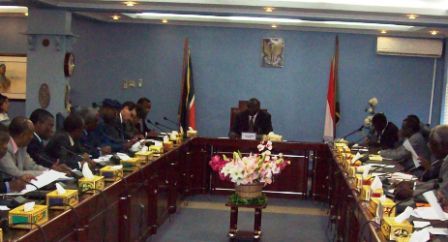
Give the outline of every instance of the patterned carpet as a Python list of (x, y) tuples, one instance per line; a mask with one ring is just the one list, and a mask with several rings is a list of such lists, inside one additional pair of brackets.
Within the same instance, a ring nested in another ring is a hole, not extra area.
[[(171, 216), (158, 230), (157, 234), (146, 241), (148, 242), (221, 242), (228, 241), (227, 233), (229, 228), (229, 208), (224, 205), (228, 196), (220, 196), (198, 195), (190, 197), (180, 205), (181, 207), (176, 214)], [(310, 241), (314, 242), (327, 241), (325, 234), (325, 230), (328, 220), (326, 213), (326, 208), (323, 204), (308, 200), (269, 198), (267, 208), (263, 210), (262, 225), (262, 242), (289, 242)], [(253, 230), (253, 210), (247, 209), (239, 209), (238, 228), (242, 230)]]

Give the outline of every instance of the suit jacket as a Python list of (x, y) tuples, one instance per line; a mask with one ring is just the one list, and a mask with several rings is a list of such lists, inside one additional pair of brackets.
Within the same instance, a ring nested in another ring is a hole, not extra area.
[(79, 141), (81, 146), (94, 158), (96, 158), (100, 156), (99, 148), (103, 146), (102, 142), (101, 135), (99, 128), (96, 129), (92, 131), (90, 131), (84, 130), (82, 135)]
[[(271, 120), (271, 116), (268, 112), (262, 111), (260, 110), (257, 115), (254, 125), (254, 131), (258, 134), (267, 134), (272, 131), (273, 131)], [(235, 133), (239, 135), (243, 132), (247, 132), (249, 129), (249, 112), (250, 111), (246, 110), (245, 111), (238, 113), (236, 117), (230, 132)]]
[(40, 139), (34, 134), (32, 139), (30, 143), (28, 144), (27, 148), (27, 152), (36, 163), (45, 167), (51, 168), (53, 164), (50, 158), (46, 155), (45, 151), (45, 147), (43, 142), (44, 141)]
[(100, 123), (98, 127), (101, 139), (101, 144), (106, 145), (111, 146), (112, 152), (118, 152), (123, 150), (123, 145), (125, 141), (124, 127), (123, 126), (120, 122), (120, 120), (114, 120), (113, 122), (107, 123), (104, 122)]
[(441, 162), (440, 169), (438, 177), (438, 179), (429, 180), (425, 182), (418, 185), (416, 190), (413, 191), (414, 195), (420, 193), (425, 190), (427, 190), (433, 188), (435, 183), (439, 183), (439, 187), (438, 190), (446, 197), (448, 197), (448, 156), (446, 156)]
[(65, 131), (61, 131), (53, 136), (48, 143), (45, 149), (48, 156), (53, 160), (59, 159), (59, 162), (68, 165), (69, 167), (79, 169), (79, 164), (77, 163), (83, 159), (79, 156), (86, 151), (80, 146), (79, 141), (75, 140), (73, 146), (70, 142), (69, 134)]
[(35, 176), (40, 175), (42, 171), (47, 170), (46, 168), (35, 163), (35, 162), (29, 155), (27, 151), (26, 147), (19, 147), (15, 150), (14, 148), (15, 144), (12, 138), (10, 138), (6, 155), (0, 160), (0, 170), (6, 173), (10, 176), (2, 174), (3, 177), (17, 177), (21, 176), (25, 174), (30, 174)]
[[(412, 159), (412, 153), (405, 149), (403, 145), (401, 145), (394, 149), (381, 150), (381, 156), (400, 162), (406, 170), (410, 169), (415, 167), (414, 163)], [(417, 154), (418, 155), (426, 159), (426, 160), (430, 160), (430, 152), (426, 140), (420, 132), (415, 133), (408, 139), (411, 145)]]
[(375, 131), (373, 135), (369, 141), (369, 146), (376, 148), (385, 149), (391, 149), (395, 148), (399, 140), (398, 131), (398, 129), (396, 125), (391, 122), (388, 122), (384, 130), (384, 132), (380, 133), (379, 133)]

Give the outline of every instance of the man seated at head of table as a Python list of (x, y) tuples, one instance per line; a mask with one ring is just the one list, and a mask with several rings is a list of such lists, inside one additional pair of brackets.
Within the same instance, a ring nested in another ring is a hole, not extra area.
[[(427, 161), (422, 159), (421, 163), (424, 168), (425, 172), (423, 176), (425, 177), (424, 182), (418, 184), (417, 188), (419, 191), (427, 189), (434, 187), (434, 183), (439, 183), (439, 187), (448, 187), (448, 125), (439, 125), (431, 130), (429, 137), (429, 142), (428, 142), (431, 153), (435, 160), (432, 164)], [(415, 193), (413, 190), (413, 182), (401, 182), (395, 190), (396, 197), (400, 200), (410, 198)]]
[(260, 110), (260, 101), (255, 98), (251, 98), (248, 102), (246, 110), (241, 112), (236, 115), (235, 120), (233, 124), (229, 133), (229, 138), (237, 138), (241, 137), (241, 132), (250, 132), (255, 133), (259, 136), (267, 134), (273, 130), (271, 120), (271, 116), (268, 112)]
[(7, 152), (5, 156), (0, 160), (0, 169), (4, 174), (2, 176), (13, 177), (20, 177), (26, 175), (31, 177), (39, 175), (44, 171), (48, 169), (37, 164), (30, 156), (27, 151), (27, 146), (33, 137), (34, 130), (34, 126), (32, 122), (27, 118), (18, 116), (13, 119), (10, 124), (9, 127), (10, 138), (8, 144)]
[(81, 136), (84, 129), (84, 124), (82, 119), (79, 115), (75, 113), (71, 113), (64, 121), (64, 129), (53, 136), (48, 143), (45, 149), (46, 153), (52, 159), (68, 166), (73, 169), (80, 169), (80, 163), (84, 161), (91, 162), (89, 155), (81, 146), (79, 142)]
[[(26, 185), (25, 181), (29, 182), (32, 178), (32, 176), (24, 175), (18, 178), (13, 178), (12, 180), (8, 181), (1, 181), (0, 184), (0, 193), (18, 192), (24, 189)], [(8, 129), (7, 127), (1, 124), (0, 125), (0, 159), (3, 158), (6, 154), (8, 150), (8, 145), (10, 138), (9, 134)]]
[(396, 148), (392, 149), (387, 149), (379, 151), (379, 153), (382, 157), (390, 159), (398, 162), (404, 167), (405, 171), (414, 170), (415, 174), (421, 174), (422, 170), (417, 170), (414, 164), (413, 158), (411, 152), (406, 149), (404, 142), (407, 140), (419, 157), (421, 157), (426, 160), (430, 160), (430, 152), (426, 140), (423, 136), (420, 129), (420, 122), (414, 118), (407, 117), (402, 123), (402, 127), (400, 131), (400, 134), (403, 140), (402, 144)]
[(399, 139), (398, 133), (398, 129), (395, 124), (387, 120), (386, 116), (382, 113), (376, 113), (372, 119), (372, 125), (374, 129), (372, 136), (368, 138), (368, 145), (371, 149), (375, 150), (382, 149), (391, 149), (395, 148)]

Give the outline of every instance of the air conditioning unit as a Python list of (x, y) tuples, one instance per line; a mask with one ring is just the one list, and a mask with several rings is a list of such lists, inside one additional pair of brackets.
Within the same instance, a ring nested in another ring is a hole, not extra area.
[(386, 55), (412, 56), (421, 57), (441, 58), (443, 49), (443, 44), (442, 40), (436, 39), (419, 39), (407, 38), (385, 37), (377, 37), (377, 54)]

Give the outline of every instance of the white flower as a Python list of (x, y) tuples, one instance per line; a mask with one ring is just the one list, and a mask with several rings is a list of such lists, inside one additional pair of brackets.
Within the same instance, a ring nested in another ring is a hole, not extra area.
[(265, 149), (265, 147), (261, 142), (257, 147), (257, 148), (260, 152)]
[(378, 99), (375, 97), (371, 97), (373, 98), (369, 99), (368, 104), (369, 102), (369, 105), (373, 107), (377, 106), (378, 102)]
[(367, 116), (364, 120), (364, 126), (369, 127), (372, 125), (372, 120), (373, 116), (371, 115)]

